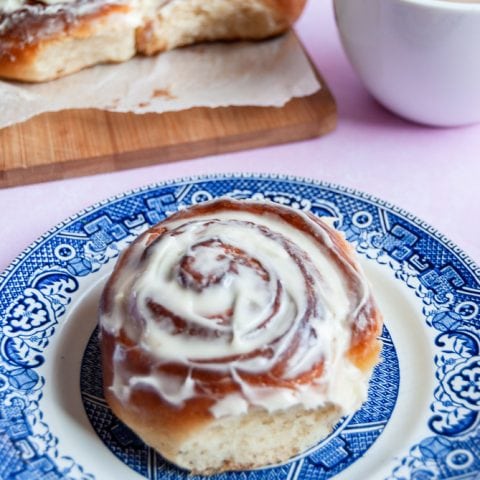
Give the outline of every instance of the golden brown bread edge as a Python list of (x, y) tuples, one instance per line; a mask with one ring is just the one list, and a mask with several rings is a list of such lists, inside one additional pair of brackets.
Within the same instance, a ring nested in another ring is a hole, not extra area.
[[(78, 17), (70, 23), (61, 15), (56, 19), (60, 27), (53, 33), (45, 34), (45, 23), (38, 18), (6, 30), (0, 36), (0, 77), (28, 82), (40, 82), (58, 78), (96, 64), (123, 62), (138, 54), (151, 55), (182, 46), (211, 41), (260, 40), (276, 36), (288, 30), (299, 16), (307, 0), (191, 0), (183, 1), (173, 0), (161, 7), (140, 13), (130, 4), (105, 4), (93, 12)], [(29, 42), (23, 42), (18, 30), (22, 28), (29, 29)], [(131, 23), (132, 15), (141, 15), (142, 19), (137, 25)]]
[[(251, 410), (245, 415), (228, 419), (215, 419), (210, 412), (215, 400), (204, 397), (196, 397), (188, 400), (180, 407), (174, 406), (163, 400), (155, 391), (147, 389), (134, 389), (128, 401), (122, 403), (110, 389), (113, 382), (113, 357), (116, 343), (124, 341), (101, 329), (101, 344), (104, 388), (105, 398), (116, 416), (140, 436), (143, 441), (161, 453), (163, 457), (175, 464), (195, 473), (207, 475), (228, 470), (239, 470), (256, 468), (285, 461), (289, 458), (306, 450), (328, 435), (333, 427), (342, 416), (342, 412), (335, 406), (328, 404), (320, 408), (308, 410), (302, 407), (296, 407), (281, 411), (270, 413), (261, 409)], [(212, 466), (193, 462), (191, 457), (184, 453), (192, 447), (192, 443), (198, 444), (199, 458), (209, 456), (208, 449), (215, 450), (215, 446), (208, 443), (217, 435), (223, 435), (226, 443), (233, 443), (236, 436), (243, 436), (244, 440), (255, 446), (255, 435), (259, 434), (260, 425), (260, 435), (266, 434), (275, 440), (275, 447), (268, 449), (267, 456), (262, 455), (262, 442), (255, 447), (251, 462), (240, 461), (232, 455), (225, 458), (223, 463)], [(381, 333), (383, 318), (374, 301), (370, 311), (371, 321), (369, 325), (351, 346), (347, 354), (351, 362), (368, 377), (379, 360), (382, 344), (378, 337)], [(344, 255), (357, 265), (354, 248), (341, 235), (334, 231), (334, 238)], [(301, 438), (295, 438), (294, 429), (299, 430)], [(282, 438), (281, 429), (286, 429), (286, 435)], [(121, 260), (116, 268), (121, 268)], [(139, 358), (138, 362), (146, 361)]]

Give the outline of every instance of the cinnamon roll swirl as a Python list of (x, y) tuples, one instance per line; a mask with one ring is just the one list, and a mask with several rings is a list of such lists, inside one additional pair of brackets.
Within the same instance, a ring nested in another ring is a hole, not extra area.
[(355, 259), (353, 250), (340, 234), (313, 215), (275, 204), (221, 199), (180, 211), (142, 234), (122, 255), (104, 290), (100, 307), (100, 319), (105, 395), (115, 414), (165, 457), (181, 467), (200, 473), (211, 473), (229, 469), (245, 469), (283, 461), (314, 444), (328, 433), (332, 425), (342, 416), (356, 411), (366, 399), (369, 375), (378, 358), (381, 346), (377, 338), (382, 322), (365, 277)]

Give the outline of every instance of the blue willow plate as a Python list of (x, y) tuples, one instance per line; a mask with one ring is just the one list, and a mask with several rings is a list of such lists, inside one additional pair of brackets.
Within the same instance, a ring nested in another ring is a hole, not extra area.
[(252, 175), (231, 175), (188, 179), (155, 185), (124, 194), (87, 209), (54, 228), (32, 245), (0, 276), (0, 478), (5, 480), (102, 479), (196, 479), (164, 461), (111, 414), (102, 394), (96, 327), (96, 310), (100, 291), (120, 251), (143, 230), (183, 207), (224, 195), (240, 198), (266, 199), (335, 219), (336, 225), (356, 247), (385, 319), (382, 360), (373, 373), (368, 400), (356, 414), (342, 419), (328, 438), (284, 464), (248, 472), (226, 473), (211, 477), (216, 480), (336, 479), (480, 479), (480, 272), (462, 251), (427, 225), (411, 215), (381, 201), (349, 189), (293, 178)]

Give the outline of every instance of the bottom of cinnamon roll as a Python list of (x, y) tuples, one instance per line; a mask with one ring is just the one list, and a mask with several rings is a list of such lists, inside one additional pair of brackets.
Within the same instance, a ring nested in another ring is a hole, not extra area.
[(226, 471), (234, 471), (249, 470), (282, 463), (314, 446), (331, 432), (333, 427), (342, 418), (342, 413), (338, 407), (332, 405), (308, 411), (298, 406), (283, 411), (271, 413), (265, 410), (258, 409), (243, 415), (223, 417), (193, 426), (179, 436), (172, 431), (163, 431), (160, 421), (151, 420), (148, 424), (138, 419), (138, 415), (120, 410), (114, 412), (122, 419), (150, 446), (161, 453), (163, 457), (172, 463), (194, 474), (210, 475)]

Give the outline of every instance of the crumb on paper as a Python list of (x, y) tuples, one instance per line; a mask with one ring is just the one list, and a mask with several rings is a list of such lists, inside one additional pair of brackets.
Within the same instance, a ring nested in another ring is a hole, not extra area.
[(162, 89), (155, 89), (152, 93), (152, 98), (156, 98), (163, 97), (163, 98), (172, 100), (178, 98), (170, 92), (169, 88), (164, 88)]

